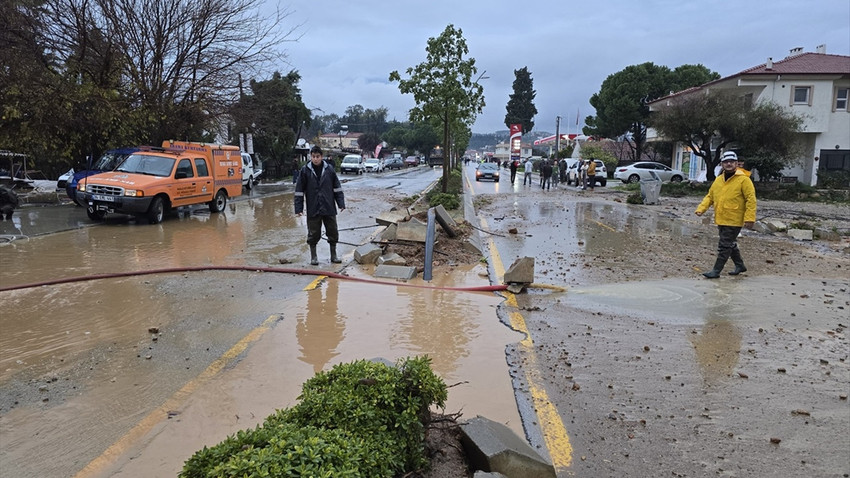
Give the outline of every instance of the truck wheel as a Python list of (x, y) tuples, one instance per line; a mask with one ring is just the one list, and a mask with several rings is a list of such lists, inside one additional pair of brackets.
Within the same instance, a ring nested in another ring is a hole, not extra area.
[(103, 220), (106, 215), (106, 211), (99, 210), (95, 210), (93, 206), (88, 206), (86, 210), (88, 217), (92, 220)]
[(219, 190), (216, 194), (213, 200), (209, 204), (210, 211), (214, 213), (218, 213), (223, 211), (226, 205), (227, 201), (227, 196), (223, 190)]
[(146, 216), (150, 224), (159, 224), (163, 220), (165, 213), (165, 207), (164, 200), (160, 197), (154, 197), (152, 201)]

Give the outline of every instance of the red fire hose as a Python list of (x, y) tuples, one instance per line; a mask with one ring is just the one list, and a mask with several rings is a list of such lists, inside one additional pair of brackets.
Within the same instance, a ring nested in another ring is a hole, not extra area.
[(334, 272), (309, 269), (239, 266), (195, 266), (193, 267), (183, 267), (124, 272), (101, 274), (59, 279), (4, 287), (0, 287), (0, 292), (12, 291), (37, 287), (95, 280), (156, 274), (221, 270), (265, 272), (305, 275), (324, 276), (339, 279), (349, 280), (373, 284), (430, 289), (461, 291), (486, 292), (507, 290), (507, 285), (499, 285), (468, 287), (441, 287), (426, 285), (419, 285), (400, 282), (389, 282), (348, 276)]

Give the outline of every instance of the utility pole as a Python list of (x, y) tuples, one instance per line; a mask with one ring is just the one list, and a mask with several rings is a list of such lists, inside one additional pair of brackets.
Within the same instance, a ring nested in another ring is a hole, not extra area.
[(560, 122), (561, 118), (560, 116), (556, 116), (556, 147), (555, 158), (557, 158), (558, 154), (560, 151)]

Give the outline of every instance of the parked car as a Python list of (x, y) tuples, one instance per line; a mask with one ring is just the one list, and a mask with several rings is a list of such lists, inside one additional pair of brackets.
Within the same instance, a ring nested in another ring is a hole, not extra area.
[(89, 168), (74, 172), (72, 177), (66, 181), (65, 187), (67, 196), (80, 206), (85, 206), (85, 204), (79, 203), (77, 195), (77, 186), (80, 181), (90, 176), (104, 172), (112, 171), (118, 167), (127, 157), (140, 150), (135, 147), (129, 147), (110, 150), (106, 152), (96, 161), (89, 165)]
[(484, 179), (489, 179), (498, 182), (500, 178), (500, 172), (498, 164), (486, 162), (478, 165), (475, 176), (477, 181)]
[(409, 157), (405, 158), (404, 163), (409, 167), (417, 166), (417, 165), (421, 164), (420, 159), (415, 156), (407, 156)]
[(384, 171), (384, 164), (382, 159), (376, 158), (369, 158), (365, 160), (365, 168), (367, 172), (376, 172), (380, 173)]
[[(595, 182), (596, 183), (603, 187), (607, 185), (607, 170), (604, 164), (601, 160), (594, 160), (596, 165)], [(571, 164), (568, 160), (567, 184), (576, 184), (578, 187), (578, 172), (581, 161), (573, 159)]]
[(654, 162), (637, 162), (630, 165), (617, 167), (614, 174), (614, 178), (620, 180), (624, 183), (634, 183), (643, 180), (653, 179), (649, 171), (655, 172), (662, 181), (681, 182), (685, 177), (685, 173), (679, 170), (673, 169), (660, 163)]
[(60, 175), (57, 181), (57, 187), (56, 185), (57, 190), (65, 190), (68, 182), (72, 179), (75, 171), (72, 167), (71, 169), (64, 174)]
[(340, 167), (340, 172), (344, 174), (347, 173), (351, 173), (359, 175), (365, 173), (365, 166), (361, 156), (356, 154), (349, 154), (344, 157), (341, 162)]
[(384, 168), (388, 170), (393, 169), (402, 169), (405, 165), (404, 161), (400, 158), (388, 158), (384, 164)]

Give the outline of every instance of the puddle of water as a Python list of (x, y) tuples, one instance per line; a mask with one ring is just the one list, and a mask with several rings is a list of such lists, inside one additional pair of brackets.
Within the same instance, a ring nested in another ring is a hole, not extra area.
[[(523, 338), (498, 322), (495, 309), (502, 299), (490, 293), (460, 292), (377, 285), (326, 278), (317, 288), (290, 299), (269, 305), (283, 312), (283, 318), (251, 348), (238, 365), (225, 370), (211, 382), (200, 388), (180, 411), (179, 417), (161, 425), (144, 441), (127, 450), (120, 462), (94, 476), (113, 476), (119, 469), (122, 476), (153, 476), (173, 476), (190, 455), (204, 446), (216, 444), (237, 430), (253, 427), (277, 409), (295, 405), (302, 384), (319, 370), (328, 370), (334, 365), (355, 360), (381, 357), (394, 362), (399, 358), (427, 354), (433, 359), (432, 368), (450, 387), (446, 410), (452, 413), (461, 411), (466, 419), (481, 414), (506, 425), (524, 437), (505, 360), (505, 345)], [(437, 273), (432, 285), (444, 286), (478, 284), (481, 265), (457, 272), (461, 284), (449, 283), (450, 277)]]

